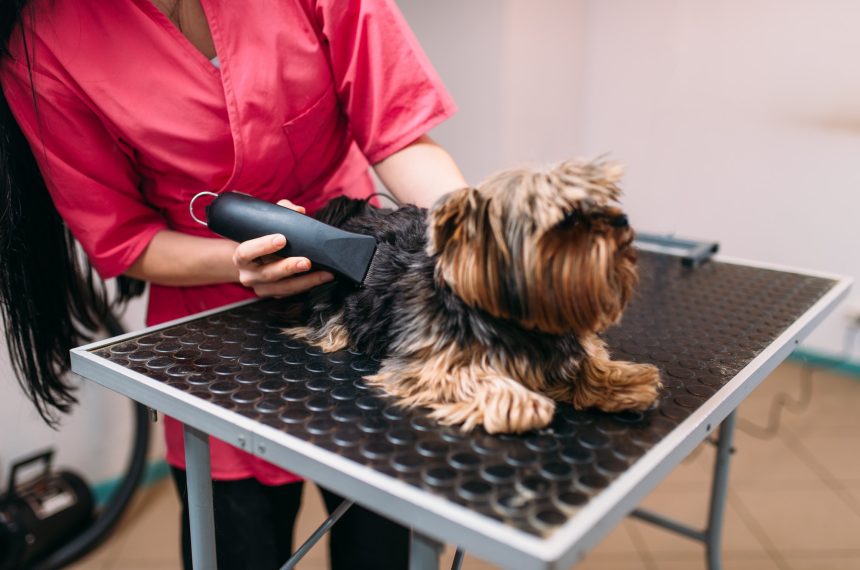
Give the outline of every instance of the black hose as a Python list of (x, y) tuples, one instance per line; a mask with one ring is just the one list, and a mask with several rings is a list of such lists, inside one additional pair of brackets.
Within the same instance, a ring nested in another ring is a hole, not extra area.
[[(95, 520), (90, 526), (69, 542), (39, 561), (33, 566), (34, 570), (55, 570), (66, 566), (84, 557), (108, 538), (130, 502), (142, 478), (145, 469), (150, 437), (150, 422), (149, 409), (141, 404), (132, 401), (135, 409), (135, 426), (133, 447), (127, 468), (123, 479)], [(113, 315), (109, 315), (105, 324), (110, 336), (116, 336), (126, 332)]]

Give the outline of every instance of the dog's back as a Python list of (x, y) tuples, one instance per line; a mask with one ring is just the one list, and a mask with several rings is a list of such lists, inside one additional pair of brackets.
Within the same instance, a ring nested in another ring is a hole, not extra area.
[(424, 250), (426, 243), (426, 210), (412, 205), (406, 205), (396, 210), (376, 208), (367, 201), (343, 197), (337, 197), (316, 213), (316, 219), (344, 230), (374, 236), (379, 244), (388, 244), (405, 251)]
[(315, 288), (309, 294), (310, 322), (325, 322), (335, 317), (348, 330), (354, 346), (368, 353), (381, 356), (387, 352), (391, 340), (392, 324), (402, 317), (403, 297), (432, 286), (432, 262), (426, 252), (427, 235), (426, 228), (427, 210), (408, 204), (396, 210), (377, 208), (363, 200), (340, 197), (330, 202), (316, 214), (316, 219), (345, 230), (375, 237), (377, 241), (377, 251), (372, 270), (361, 288), (340, 279)]

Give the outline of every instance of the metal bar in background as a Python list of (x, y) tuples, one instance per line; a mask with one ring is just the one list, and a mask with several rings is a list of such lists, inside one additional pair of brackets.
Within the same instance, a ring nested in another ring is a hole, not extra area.
[(465, 553), (462, 548), (458, 548), (455, 553), (452, 565), (452, 570), (460, 570), (464, 559)]
[(187, 491), (189, 510), (190, 532), (193, 566), (195, 570), (217, 570), (212, 487), (210, 464), (209, 435), (186, 424), (184, 429), (187, 481)]
[(645, 250), (680, 257), (684, 266), (694, 268), (711, 259), (719, 250), (719, 242), (699, 241), (679, 238), (672, 235), (662, 235), (637, 232), (634, 241), (634, 245), (639, 248)]
[(287, 561), (281, 568), (281, 570), (292, 570), (310, 550), (331, 528), (346, 512), (355, 502), (348, 500), (343, 500), (334, 511), (314, 532), (302, 545)]
[(689, 526), (648, 510), (642, 509), (637, 509), (631, 512), (631, 516), (676, 533), (697, 541), (706, 542), (706, 533)]

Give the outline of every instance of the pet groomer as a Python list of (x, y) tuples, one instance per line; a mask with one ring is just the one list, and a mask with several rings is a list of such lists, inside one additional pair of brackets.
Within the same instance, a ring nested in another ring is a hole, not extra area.
[[(267, 256), (283, 247), (284, 236), (270, 236), (239, 244), (218, 238), (190, 218), (188, 203), (197, 192), (236, 190), (312, 213), (335, 196), (368, 197), (374, 192), (368, 165), (398, 199), (427, 206), (443, 193), (467, 185), (451, 157), (425, 134), (454, 113), (453, 103), (392, 0), (282, 0), (267, 2), (228, 0), (18, 0), (3, 3), (0, 25), (6, 50), (0, 71), (4, 96), (3, 123), (2, 300), (10, 347), (25, 387), (46, 419), (75, 400), (60, 374), (67, 366), (67, 350), (81, 339), (81, 328), (95, 325), (106, 301), (76, 260), (65, 223), (101, 278), (130, 277), (150, 283), (147, 324), (152, 325), (251, 297), (294, 295), (332, 278), (300, 258), (282, 259)], [(215, 439), (211, 447), (219, 567), (268, 569), (282, 564), (290, 554), (292, 527), (300, 503), (301, 479)], [(331, 547), (333, 568), (402, 568), (407, 565), (408, 530), (355, 506), (333, 529)], [(184, 496), (184, 457), (181, 424), (166, 417), (167, 461)], [(185, 515), (182, 558), (190, 568), (189, 535)], [(326, 505), (331, 511), (342, 499), (325, 491)]]

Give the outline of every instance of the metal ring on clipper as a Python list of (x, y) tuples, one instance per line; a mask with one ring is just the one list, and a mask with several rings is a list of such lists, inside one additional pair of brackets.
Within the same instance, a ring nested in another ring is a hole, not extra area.
[(206, 195), (211, 196), (217, 198), (218, 194), (208, 191), (202, 191), (195, 195), (191, 200), (189, 206), (189, 213), (193, 220), (200, 224), (204, 226), (208, 226), (208, 223), (196, 217), (194, 213), (194, 205), (196, 200), (202, 196)]

